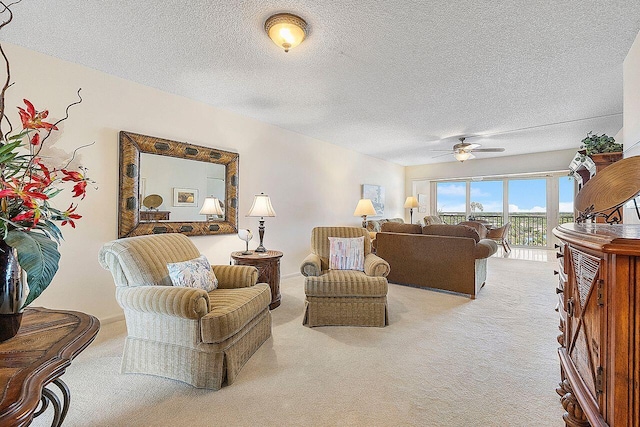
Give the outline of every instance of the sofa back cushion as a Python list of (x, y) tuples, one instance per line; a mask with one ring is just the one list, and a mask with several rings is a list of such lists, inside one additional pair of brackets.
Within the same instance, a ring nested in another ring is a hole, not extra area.
[(417, 224), (408, 224), (392, 222), (387, 222), (381, 225), (381, 232), (391, 232), (411, 234), (422, 234), (422, 227)]
[(382, 224), (389, 222), (396, 223), (404, 223), (404, 220), (401, 218), (392, 218), (390, 219), (366, 220), (365, 224), (367, 231), (372, 232), (380, 232)]
[(462, 237), (471, 238), (478, 242), (480, 239), (478, 232), (474, 228), (462, 225), (434, 224), (424, 226), (422, 230), (422, 234), (429, 235), (433, 235), (455, 237)]
[(425, 216), (423, 219), (425, 225), (439, 224), (443, 224), (443, 222), (440, 217), (436, 215), (437, 216)]

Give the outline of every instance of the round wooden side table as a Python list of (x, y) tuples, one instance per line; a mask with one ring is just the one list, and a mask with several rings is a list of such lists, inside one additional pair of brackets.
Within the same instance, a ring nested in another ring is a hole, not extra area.
[(231, 256), (236, 265), (244, 265), (255, 266), (258, 270), (258, 283), (268, 283), (271, 289), (271, 303), (269, 307), (272, 310), (279, 306), (281, 302), (280, 285), (280, 259), (283, 255), (282, 251), (268, 250), (262, 253), (253, 251), (251, 254), (245, 255), (240, 251), (233, 252)]

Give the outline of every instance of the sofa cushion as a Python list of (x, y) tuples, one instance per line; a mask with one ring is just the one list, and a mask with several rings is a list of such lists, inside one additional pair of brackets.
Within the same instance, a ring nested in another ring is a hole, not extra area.
[(368, 220), (365, 222), (366, 228), (369, 232), (380, 232), (381, 230), (381, 226), (386, 223), (388, 222), (399, 223), (404, 223), (404, 220), (401, 218), (394, 218), (390, 219)]
[(250, 287), (231, 289), (217, 289), (209, 292), (210, 306), (209, 313), (201, 318), (201, 335), (204, 343), (218, 343), (232, 336), (239, 331), (260, 313), (267, 308), (271, 302), (271, 291), (268, 284), (260, 283)]
[(385, 277), (371, 276), (367, 276), (364, 272), (349, 270), (328, 270), (323, 272), (320, 276), (307, 277), (305, 280), (305, 294), (308, 296), (331, 297), (381, 297), (387, 295), (387, 281)]
[(455, 237), (462, 237), (471, 238), (478, 242), (480, 239), (478, 232), (474, 228), (462, 225), (434, 224), (425, 226), (422, 230), (422, 234), (429, 235), (433, 235)]
[(386, 222), (381, 227), (381, 232), (391, 232), (411, 234), (422, 234), (422, 227), (417, 224), (408, 224), (392, 222)]
[(329, 268), (333, 270), (355, 270), (364, 271), (364, 236), (353, 238), (329, 237), (330, 245)]
[(423, 219), (425, 225), (439, 224), (443, 224), (443, 222), (440, 218), (439, 216), (434, 216), (428, 215), (430, 216), (425, 216)]

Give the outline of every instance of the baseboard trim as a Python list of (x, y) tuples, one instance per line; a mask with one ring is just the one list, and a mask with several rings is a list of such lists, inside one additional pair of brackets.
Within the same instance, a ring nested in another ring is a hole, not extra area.
[(122, 313), (120, 314), (114, 315), (99, 319), (101, 324), (101, 325), (105, 325), (116, 322), (120, 321), (125, 320), (124, 314)]

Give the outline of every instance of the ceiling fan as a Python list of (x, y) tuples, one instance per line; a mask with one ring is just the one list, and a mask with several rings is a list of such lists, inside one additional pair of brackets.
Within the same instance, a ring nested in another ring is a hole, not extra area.
[(506, 150), (503, 148), (480, 148), (482, 144), (470, 143), (465, 143), (465, 137), (459, 137), (460, 143), (455, 144), (451, 150), (430, 150), (433, 151), (445, 151), (448, 153), (453, 154), (457, 161), (463, 162), (466, 160), (476, 158), (471, 152), (502, 152)]

